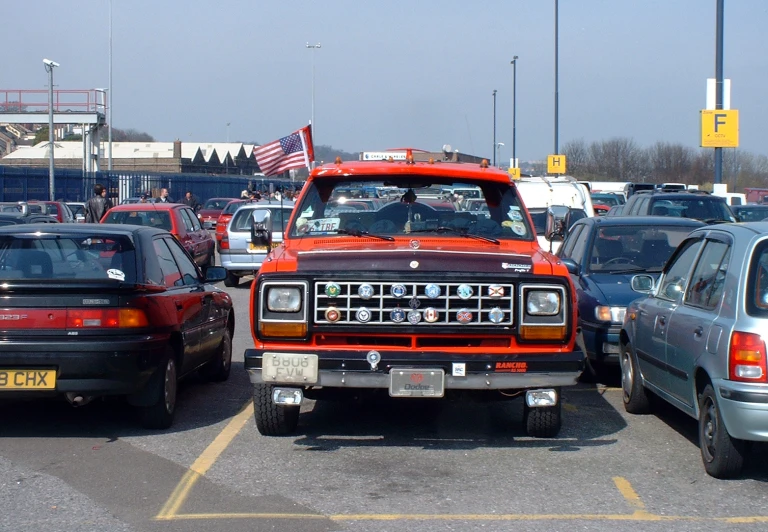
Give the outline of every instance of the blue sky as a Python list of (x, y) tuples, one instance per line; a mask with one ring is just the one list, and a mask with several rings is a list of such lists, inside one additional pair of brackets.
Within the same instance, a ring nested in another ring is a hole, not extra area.
[[(268, 142), (307, 124), (311, 115), (312, 53), (315, 57), (315, 108), (316, 142), (352, 152), (406, 146), (438, 151), (445, 143), (463, 152), (491, 157), (493, 144), (493, 89), (497, 90), (496, 121), (501, 160), (512, 156), (512, 56), (518, 54), (516, 140), (517, 156), (525, 160), (542, 158), (554, 151), (554, 0), (418, 1), (339, 0), (282, 2), (245, 0), (112, 0), (113, 126), (147, 131), (157, 139), (208, 142), (235, 140)], [(577, 138), (589, 142), (628, 136), (644, 147), (661, 140), (699, 147), (699, 110), (704, 108), (706, 78), (715, 76), (715, 0), (559, 0), (559, 146)], [(41, 59), (50, 58), (60, 63), (54, 83), (63, 90), (108, 86), (109, 0), (11, 2), (4, 5), (4, 43), (16, 43), (0, 57), (0, 89), (42, 89), (48, 81)], [(732, 79), (732, 108), (740, 110), (740, 149), (768, 156), (764, 127), (767, 123), (768, 54), (763, 33), (768, 25), (768, 0), (730, 0), (725, 2), (725, 77)], [(322, 43), (320, 50), (308, 50), (305, 43)]]

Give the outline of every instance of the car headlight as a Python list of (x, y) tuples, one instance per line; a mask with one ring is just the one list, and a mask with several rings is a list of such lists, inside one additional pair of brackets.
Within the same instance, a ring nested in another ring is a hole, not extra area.
[(301, 292), (299, 287), (270, 287), (267, 296), (267, 307), (269, 311), (276, 312), (298, 312), (301, 308)]
[(597, 306), (595, 309), (595, 315), (598, 321), (609, 321), (613, 323), (623, 323), (626, 312), (626, 307)]
[(555, 291), (543, 290), (532, 290), (527, 293), (526, 302), (526, 310), (529, 315), (538, 316), (552, 316), (558, 314), (560, 310), (560, 293)]

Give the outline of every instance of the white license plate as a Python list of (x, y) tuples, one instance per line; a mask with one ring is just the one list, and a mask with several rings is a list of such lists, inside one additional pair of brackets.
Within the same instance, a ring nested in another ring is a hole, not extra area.
[(318, 370), (318, 356), (313, 354), (264, 353), (262, 360), (262, 378), (265, 383), (284, 383), (311, 384), (317, 382)]
[(395, 368), (390, 369), (390, 382), (389, 395), (395, 397), (428, 397), (439, 398), (444, 396), (444, 370), (432, 368)]

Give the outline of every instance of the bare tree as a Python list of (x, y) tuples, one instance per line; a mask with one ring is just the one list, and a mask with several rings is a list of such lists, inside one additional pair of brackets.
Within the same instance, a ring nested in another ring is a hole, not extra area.
[(584, 139), (579, 139), (570, 141), (563, 146), (562, 152), (566, 157), (568, 173), (576, 177), (589, 177), (589, 162), (590, 164), (589, 152)]

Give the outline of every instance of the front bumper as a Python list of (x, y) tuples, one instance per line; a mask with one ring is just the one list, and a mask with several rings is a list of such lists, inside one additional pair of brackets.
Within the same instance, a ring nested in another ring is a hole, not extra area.
[(224, 250), (220, 250), (220, 265), (229, 271), (249, 273), (259, 270), (267, 254), (255, 253), (249, 253), (245, 251), (239, 252), (235, 252)]
[(727, 430), (731, 437), (744, 440), (759, 441), (768, 441), (768, 385), (764, 384), (744, 383), (721, 379), (715, 379), (713, 383), (718, 395), (718, 404)]
[(620, 351), (619, 342), (622, 325), (618, 324), (605, 325), (607, 324), (579, 321), (588, 355), (590, 359), (602, 362), (618, 364)]
[(92, 341), (67, 338), (60, 341), (0, 341), (0, 369), (56, 369), (56, 388), (51, 390), (0, 390), (0, 395), (10, 397), (19, 392), (45, 395), (74, 392), (92, 396), (111, 395), (130, 395), (143, 389), (150, 379), (161, 367), (163, 357), (169, 341), (169, 335), (144, 335), (104, 339), (100, 337)]
[[(438, 352), (381, 351), (381, 360), (374, 369), (365, 359), (369, 350), (334, 350), (311, 353), (319, 355), (318, 380), (312, 386), (336, 388), (390, 388), (390, 368), (442, 368), (445, 372), (445, 389), (483, 390), (499, 390), (570, 386), (575, 385), (584, 368), (584, 355), (579, 351), (564, 353), (544, 353), (533, 355), (473, 355)], [(261, 369), (263, 350), (247, 349), (244, 354), (245, 366), (252, 384), (264, 383)], [(309, 351), (280, 349), (267, 351), (293, 354), (307, 354)], [(463, 375), (454, 375), (454, 364), (463, 364)]]

